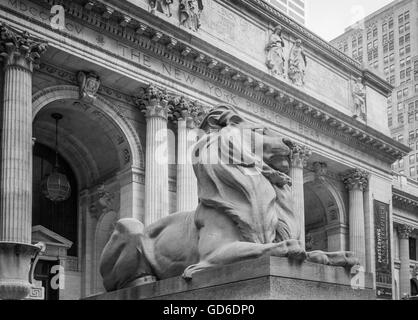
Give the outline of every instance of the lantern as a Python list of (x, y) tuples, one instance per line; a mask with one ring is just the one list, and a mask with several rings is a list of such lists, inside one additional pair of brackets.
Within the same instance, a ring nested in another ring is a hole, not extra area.
[(58, 122), (64, 117), (60, 114), (55, 113), (51, 115), (56, 122), (56, 130), (55, 159), (55, 165), (53, 170), (51, 174), (47, 174), (42, 181), (41, 187), (43, 195), (48, 199), (54, 202), (61, 202), (67, 200), (71, 195), (71, 187), (67, 177), (63, 174), (59, 172), (58, 153)]

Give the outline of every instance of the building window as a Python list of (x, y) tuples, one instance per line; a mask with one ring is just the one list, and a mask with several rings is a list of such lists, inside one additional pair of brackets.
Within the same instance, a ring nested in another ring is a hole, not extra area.
[(416, 169), (415, 166), (413, 167), (411, 167), (409, 172), (411, 177), (414, 177), (416, 173)]
[[(401, 90), (397, 92), (397, 99), (400, 100), (402, 99), (402, 90)], [(400, 109), (400, 104), (398, 104), (398, 112)]]
[(400, 159), (398, 165), (399, 163), (399, 168), (403, 168), (404, 166), (404, 159)]
[(409, 139), (412, 140), (415, 138), (415, 132), (414, 131), (410, 131), (409, 134)]
[(404, 99), (406, 97), (408, 97), (409, 93), (409, 88), (405, 88), (403, 91), (403, 95)]

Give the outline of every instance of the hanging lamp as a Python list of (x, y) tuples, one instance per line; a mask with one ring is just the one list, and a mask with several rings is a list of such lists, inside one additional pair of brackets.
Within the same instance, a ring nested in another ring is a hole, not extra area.
[(71, 195), (71, 187), (66, 175), (59, 172), (58, 151), (58, 127), (59, 121), (63, 119), (63, 115), (55, 113), (50, 116), (55, 120), (56, 133), (55, 152), (55, 164), (51, 174), (46, 175), (42, 182), (41, 187), (43, 195), (48, 199), (53, 202), (62, 202), (68, 199)]

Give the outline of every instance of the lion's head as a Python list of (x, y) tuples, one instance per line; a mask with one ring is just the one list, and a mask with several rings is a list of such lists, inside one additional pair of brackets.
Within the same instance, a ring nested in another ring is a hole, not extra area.
[(267, 243), (299, 238), (300, 231), (292, 209), (291, 182), (288, 176), (292, 143), (282, 137), (273, 130), (246, 120), (232, 106), (220, 106), (210, 112), (203, 121), (200, 127), (205, 133), (194, 147), (194, 169), (198, 180), (199, 190), (199, 198), (201, 205), (221, 209), (234, 221), (240, 230), (244, 241), (260, 243)]

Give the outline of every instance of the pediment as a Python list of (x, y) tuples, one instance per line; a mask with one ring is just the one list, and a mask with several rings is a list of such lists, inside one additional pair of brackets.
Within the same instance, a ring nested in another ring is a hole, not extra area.
[(66, 249), (70, 249), (73, 244), (73, 242), (41, 225), (37, 225), (32, 228), (32, 242), (35, 243), (42, 242), (46, 244), (47, 245), (55, 247), (62, 247)]

